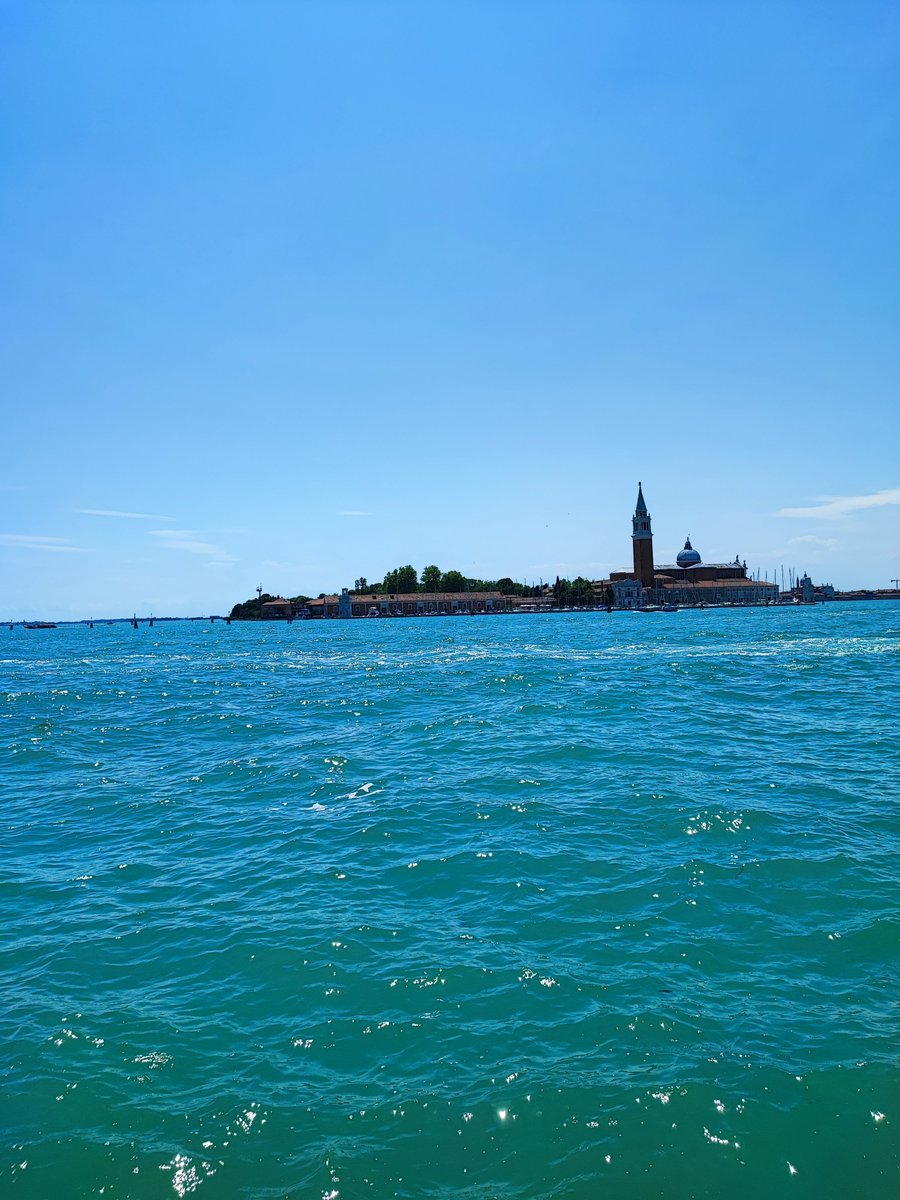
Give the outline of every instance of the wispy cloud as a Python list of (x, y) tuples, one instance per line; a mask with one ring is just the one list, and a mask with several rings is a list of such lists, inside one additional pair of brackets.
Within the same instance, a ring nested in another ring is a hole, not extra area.
[(83, 552), (82, 548), (71, 544), (68, 540), (56, 537), (5, 533), (0, 535), (0, 544), (22, 549), (61, 553), (79, 553)]
[(114, 510), (102, 510), (82, 508), (77, 508), (72, 511), (78, 514), (98, 517), (135, 520), (170, 521), (174, 522), (177, 518), (152, 514)]
[(167, 529), (149, 531), (151, 537), (159, 539), (159, 543), (163, 548), (195, 554), (222, 563), (235, 562), (234, 558), (220, 547), (212, 543), (201, 540), (195, 531), (189, 530), (175, 530)]
[(355, 510), (339, 510), (338, 515), (343, 517), (352, 518), (364, 518), (371, 517), (375, 514), (369, 511)]
[(900, 505), (900, 488), (892, 488), (869, 494), (849, 497), (823, 497), (819, 504), (813, 506), (781, 509), (777, 515), (784, 517), (834, 520), (843, 518), (854, 512), (865, 509), (893, 505)]
[(824, 547), (830, 547), (838, 544), (838, 540), (834, 538), (821, 538), (815, 535), (804, 535), (790, 538), (787, 545), (806, 544)]

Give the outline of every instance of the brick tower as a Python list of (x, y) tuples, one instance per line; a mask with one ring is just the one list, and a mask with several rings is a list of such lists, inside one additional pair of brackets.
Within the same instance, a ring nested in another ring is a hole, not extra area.
[(639, 490), (635, 512), (633, 518), (633, 549), (634, 577), (640, 580), (644, 587), (651, 589), (654, 585), (654, 571), (651, 522), (643, 496), (641, 483), (639, 481)]

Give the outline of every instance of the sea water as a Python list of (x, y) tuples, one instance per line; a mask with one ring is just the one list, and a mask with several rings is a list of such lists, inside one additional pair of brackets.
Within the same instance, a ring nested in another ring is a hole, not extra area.
[(2, 1194), (15, 1197), (223, 1198), (878, 1197), (898, 1195), (898, 721), (900, 605), (877, 603), (792, 608), (243, 624), (190, 622), (0, 631), (2, 742)]

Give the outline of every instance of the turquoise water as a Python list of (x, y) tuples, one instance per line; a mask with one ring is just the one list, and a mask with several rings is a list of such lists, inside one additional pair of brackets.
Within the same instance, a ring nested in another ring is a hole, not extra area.
[(18, 1197), (464, 1197), (883, 1197), (897, 1194), (900, 1093), (897, 1076), (900, 607), (888, 602), (798, 609), (213, 626), (193, 623), (0, 632), (4, 870), (0, 895), (3, 1193)]

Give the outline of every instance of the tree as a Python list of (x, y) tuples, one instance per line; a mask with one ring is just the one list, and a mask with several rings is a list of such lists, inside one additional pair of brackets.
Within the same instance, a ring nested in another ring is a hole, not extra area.
[(451, 570), (443, 574), (441, 578), (440, 590), (444, 592), (461, 592), (466, 590), (466, 579), (458, 570)]
[(523, 593), (523, 585), (514, 581), (509, 577), (502, 577), (496, 581), (495, 588), (500, 591), (503, 595), (512, 595), (521, 596)]
[(264, 592), (242, 603), (234, 604), (229, 617), (234, 620), (247, 620), (260, 619), (262, 614), (261, 610), (263, 604), (275, 599), (271, 594)]
[(423, 569), (421, 577), (421, 590), (425, 592), (438, 592), (441, 588), (442, 573), (437, 565), (429, 565)]
[(594, 594), (590, 580), (580, 576), (573, 580), (557, 577), (553, 589), (554, 601), (560, 607), (585, 606), (594, 604)]
[(591, 581), (584, 577), (579, 576), (572, 581), (570, 594), (572, 603), (579, 606), (593, 605), (595, 598)]
[(389, 594), (414, 593), (418, 587), (418, 580), (415, 568), (408, 564), (390, 571), (385, 575), (382, 587), (383, 591)]
[(362, 576), (355, 580), (353, 592), (358, 593), (364, 593), (369, 591), (369, 586), (365, 576)]
[(411, 564), (408, 564), (397, 569), (397, 581), (396, 592), (401, 593), (410, 593), (418, 591), (418, 578), (416, 570)]

